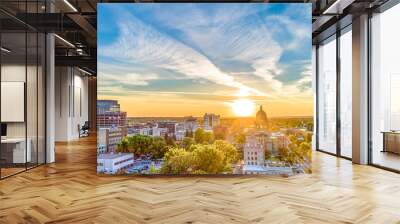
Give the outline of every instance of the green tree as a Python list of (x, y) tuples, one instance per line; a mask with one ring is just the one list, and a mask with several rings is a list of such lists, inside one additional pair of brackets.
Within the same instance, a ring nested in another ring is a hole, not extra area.
[(212, 132), (207, 132), (200, 128), (196, 130), (194, 136), (195, 142), (198, 144), (210, 144), (214, 142), (214, 134), (213, 136)]
[(237, 134), (234, 139), (235, 144), (236, 148), (238, 148), (239, 151), (242, 151), (243, 149), (243, 147), (246, 141), (246, 135), (243, 133), (239, 133), (241, 134)]
[(214, 127), (213, 130), (214, 136), (216, 140), (225, 140), (227, 135), (227, 128), (223, 126), (216, 126), (218, 127)]
[(150, 153), (151, 146), (152, 142), (152, 137), (144, 135), (135, 135), (127, 138), (128, 143), (129, 147), (129, 151), (135, 154), (135, 156), (137, 156), (145, 154)]
[(182, 148), (178, 148), (174, 147), (173, 148), (169, 148), (169, 150), (165, 153), (163, 165), (161, 169), (161, 173), (166, 174), (186, 174), (191, 173), (193, 161), (193, 156), (191, 152), (189, 152)]
[(312, 141), (312, 133), (309, 133), (309, 132), (305, 134), (305, 141), (309, 143), (313, 142)]
[(168, 147), (165, 141), (162, 137), (155, 137), (143, 135), (136, 135), (132, 136), (126, 137), (118, 144), (117, 149), (120, 152), (129, 152), (134, 153), (135, 157), (139, 157), (141, 155), (150, 154), (153, 158), (154, 159), (163, 158), (164, 155), (167, 150)]
[(204, 130), (199, 128), (199, 129), (196, 130), (194, 134), (194, 138), (195, 142), (199, 144), (204, 142), (205, 136), (204, 138), (205, 132)]
[(168, 133), (165, 133), (164, 138), (165, 141), (168, 146), (176, 147), (174, 146), (176, 146), (175, 139), (176, 138), (175, 135), (171, 137), (171, 136), (168, 135)]
[(192, 146), (193, 150), (193, 165), (194, 169), (203, 172), (210, 174), (217, 174), (226, 171), (228, 171), (224, 161), (225, 161), (223, 152), (217, 149), (215, 145), (202, 145), (198, 144)]
[(128, 141), (126, 137), (124, 137), (117, 145), (117, 152), (129, 152), (129, 146)]
[(188, 137), (193, 138), (194, 136), (193, 135), (193, 131), (191, 130), (186, 130), (185, 135), (185, 137)]
[(152, 163), (151, 163), (149, 171), (150, 174), (157, 174), (161, 172), (155, 168), (154, 162)]
[(221, 151), (224, 155), (224, 161), (226, 165), (230, 166), (240, 160), (240, 157), (237, 149), (232, 145), (226, 141), (222, 140), (216, 140), (214, 143), (215, 146), (217, 150)]
[(160, 172), (167, 174), (185, 174), (189, 173), (202, 174), (215, 174), (232, 171), (232, 164), (236, 163), (240, 158), (237, 150), (234, 146), (223, 140), (218, 140), (211, 144), (192, 144), (187, 150), (183, 148), (172, 147), (165, 153), (163, 166)]
[(208, 144), (206, 143), (211, 144), (215, 141), (215, 138), (212, 132), (205, 132), (205, 138), (203, 143)]
[(154, 159), (158, 159), (163, 158), (168, 148), (166, 141), (161, 137), (153, 137), (152, 140), (150, 147), (150, 150), (149, 150), (152, 155), (153, 160)]
[(180, 147), (185, 148), (183, 149), (189, 150), (189, 149), (191, 146), (192, 145), (196, 143), (194, 139), (190, 137), (184, 137), (180, 144)]

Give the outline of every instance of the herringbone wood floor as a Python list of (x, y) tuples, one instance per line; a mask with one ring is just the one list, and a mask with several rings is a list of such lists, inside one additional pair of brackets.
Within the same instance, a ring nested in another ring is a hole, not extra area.
[(178, 223), (374, 223), (400, 223), (400, 175), (381, 170), (373, 167), (353, 165), (348, 161), (320, 153), (315, 153), (313, 159), (313, 174), (287, 178), (281, 177), (236, 177), (208, 178), (204, 177), (178, 178), (155, 178), (116, 176), (118, 177), (101, 177), (96, 175), (96, 167), (95, 138), (91, 137), (80, 141), (57, 145), (57, 163), (40, 167), (10, 178), (0, 181), (0, 223)]

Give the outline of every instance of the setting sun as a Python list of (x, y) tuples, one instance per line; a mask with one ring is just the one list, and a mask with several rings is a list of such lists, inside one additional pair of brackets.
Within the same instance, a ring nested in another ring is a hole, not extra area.
[(254, 111), (255, 105), (254, 101), (247, 99), (236, 99), (232, 104), (232, 109), (234, 113), (238, 116), (244, 117), (246, 116), (250, 116), (252, 115)]

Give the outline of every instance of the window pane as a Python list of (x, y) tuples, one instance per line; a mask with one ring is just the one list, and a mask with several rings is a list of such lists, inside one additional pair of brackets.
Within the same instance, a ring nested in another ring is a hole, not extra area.
[(400, 66), (398, 54), (400, 51), (400, 32), (398, 32), (398, 21), (400, 21), (400, 3), (392, 8), (380, 14), (375, 15), (372, 19), (372, 78), (371, 82), (372, 88), (372, 114), (372, 140), (373, 144), (372, 149), (372, 162), (376, 164), (394, 169), (400, 170), (400, 112), (399, 107), (400, 85)]
[(36, 32), (27, 32), (27, 44), (28, 51), (27, 60), (27, 79), (26, 83), (27, 89), (26, 99), (27, 107), (27, 135), (28, 149), (32, 153), (29, 153), (30, 159), (28, 162), (28, 168), (33, 167), (37, 165), (37, 131), (38, 133), (37, 126), (37, 83), (38, 79), (37, 75), (38, 71), (37, 64), (38, 60), (37, 53), (38, 37)]
[(340, 109), (341, 131), (341, 155), (347, 157), (352, 158), (352, 34), (351, 30), (341, 35), (340, 40), (340, 70)]
[(324, 44), (319, 46), (318, 51), (318, 111), (318, 137), (319, 149), (322, 150), (333, 153), (336, 153), (336, 42), (334, 37), (332, 40)]

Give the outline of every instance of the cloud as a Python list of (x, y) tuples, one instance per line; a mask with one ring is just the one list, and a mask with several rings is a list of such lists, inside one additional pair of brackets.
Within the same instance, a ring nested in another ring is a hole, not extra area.
[(98, 78), (101, 84), (102, 85), (106, 86), (108, 85), (112, 85), (118, 83), (118, 84), (129, 83), (130, 85), (137, 86), (147, 86), (149, 83), (149, 81), (158, 79), (158, 75), (156, 74), (141, 74), (135, 73), (117, 74), (119, 75), (100, 72), (99, 74), (99, 78)]
[[(183, 7), (174, 5), (168, 6), (168, 10), (157, 4), (135, 10), (122, 10), (118, 11), (120, 18), (117, 22), (120, 36), (113, 45), (99, 47), (99, 55), (112, 58), (128, 64), (133, 63), (142, 67), (153, 68), (148, 71), (134, 71), (134, 74), (159, 74), (154, 69), (161, 69), (168, 70), (207, 85), (207, 83), (214, 83), (238, 89), (237, 94), (243, 93), (271, 98), (306, 96), (310, 94), (311, 88), (309, 84), (311, 76), (306, 75), (307, 67), (302, 74), (292, 74), (299, 78), (292, 82), (280, 81), (279, 77), (283, 74), (285, 68), (280, 61), (285, 51), (297, 51), (310, 40), (310, 25), (303, 19), (305, 10), (295, 4), (291, 10), (287, 10), (282, 13), (270, 12), (268, 7), (251, 7), (241, 4), (233, 4), (228, 7), (213, 7), (207, 8), (192, 4), (188, 4)], [(148, 84), (154, 79), (140, 80), (138, 76), (133, 76), (132, 81), (142, 85)], [(232, 71), (227, 71), (223, 68), (231, 65)], [(246, 69), (236, 69), (243, 65)], [(264, 10), (268, 13), (259, 13)], [(108, 74), (114, 74), (110, 70)], [(284, 63), (294, 63), (289, 61)], [(294, 14), (291, 12), (296, 9)]]
[(133, 62), (145, 66), (173, 71), (194, 79), (204, 79), (218, 84), (240, 89), (245, 89), (255, 95), (268, 95), (263, 92), (245, 85), (235, 80), (233, 76), (223, 72), (218, 68), (205, 56), (199, 52), (168, 35), (159, 31), (144, 23), (132, 15), (125, 14), (122, 21), (121, 17), (117, 22), (120, 30), (120, 35), (117, 41), (111, 45), (100, 48), (99, 53), (101, 56), (108, 57), (121, 61)]
[[(213, 13), (206, 13), (202, 9), (194, 7), (190, 7), (190, 13), (159, 14), (156, 14), (157, 20), (164, 23), (170, 28), (179, 29), (185, 42), (193, 46), (204, 54), (218, 65), (228, 61), (246, 62), (252, 70), (247, 72), (248, 76), (258, 76), (265, 80), (264, 92), (272, 93), (278, 96), (282, 91), (283, 83), (276, 79), (282, 72), (279, 64), (279, 60), (282, 55), (284, 48), (278, 41), (273, 38), (274, 31), (275, 26), (271, 26), (272, 21), (265, 22), (264, 17), (258, 16), (259, 9), (254, 7), (244, 7), (239, 5), (230, 7), (220, 7)], [(195, 15), (194, 19), (190, 19), (191, 15)]]
[(287, 96), (290, 96), (300, 98), (307, 98), (311, 99), (312, 93), (311, 82), (312, 84), (312, 72), (311, 68), (312, 68), (311, 64), (307, 64), (303, 66), (305, 67), (304, 68), (300, 75), (301, 78), (297, 80), (289, 85), (285, 86), (285, 91)]
[(265, 22), (270, 28), (276, 32), (282, 33), (282, 36), (285, 35), (286, 43), (282, 46), (286, 50), (294, 50), (302, 46), (305, 42), (310, 41), (311, 44), (311, 29), (310, 24), (300, 22), (285, 15), (269, 15), (264, 18)]

